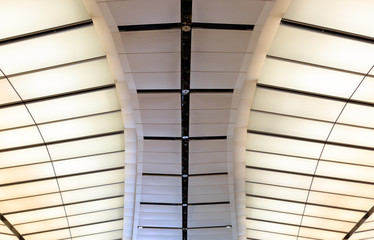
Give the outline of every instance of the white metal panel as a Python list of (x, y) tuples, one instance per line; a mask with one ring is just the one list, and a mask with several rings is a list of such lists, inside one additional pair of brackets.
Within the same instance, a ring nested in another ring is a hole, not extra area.
[(242, 0), (238, 0), (234, 2), (227, 0), (193, 0), (193, 22), (223, 23), (240, 24), (256, 24), (259, 17), (266, 2), (267, 1), (256, 0), (250, 1)]
[(128, 1), (112, 1), (107, 3), (109, 9), (117, 24), (118, 25), (134, 25), (155, 23), (172, 23), (180, 21), (180, 5), (179, 1), (169, 0), (160, 0), (156, 1), (148, 0), (134, 1), (136, 0), (132, 0)]

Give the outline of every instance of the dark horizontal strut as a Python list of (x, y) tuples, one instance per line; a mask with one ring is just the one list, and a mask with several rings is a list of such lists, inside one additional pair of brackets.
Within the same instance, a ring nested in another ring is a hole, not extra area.
[[(137, 92), (138, 94), (157, 93), (180, 93), (181, 89), (138, 89)], [(234, 89), (217, 89), (211, 88), (213, 89), (190, 89), (190, 93), (233, 93), (234, 91)]]
[[(164, 23), (162, 24), (153, 24), (131, 25), (124, 25), (118, 26), (118, 28), (120, 32), (141, 31), (163, 30), (176, 29), (181, 29), (182, 25), (181, 23)], [(194, 23), (190, 23), (190, 27), (195, 28), (209, 29), (226, 30), (252, 31), (254, 29), (254, 25), (240, 24), (236, 24), (214, 23), (202, 23), (192, 22)]]
[(21, 35), (13, 36), (8, 38), (2, 39), (0, 39), (0, 45), (7, 44), (11, 43), (16, 41), (25, 40), (29, 38), (38, 37), (46, 35), (55, 33), (61, 31), (70, 30), (76, 28), (88, 26), (93, 24), (93, 22), (90, 18), (89, 20), (84, 20), (82, 21), (69, 24), (55, 27), (39, 31), (28, 33)]
[(336, 29), (315, 25), (284, 18), (281, 21), (282, 24), (308, 30), (313, 31), (324, 33), (332, 35), (339, 37), (349, 38), (349, 39), (362, 41), (370, 43), (374, 43), (374, 38), (368, 36), (356, 34), (349, 32), (343, 31)]
[[(222, 140), (227, 139), (227, 136), (201, 136), (199, 137), (190, 137), (187, 139), (192, 140)], [(177, 140), (181, 140), (185, 138), (179, 137), (172, 137), (154, 136), (144, 136), (144, 140)]]

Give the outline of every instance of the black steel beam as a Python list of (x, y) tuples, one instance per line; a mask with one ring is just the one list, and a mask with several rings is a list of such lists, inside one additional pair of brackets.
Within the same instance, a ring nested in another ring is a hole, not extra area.
[(121, 32), (134, 31), (141, 31), (160, 30), (175, 29), (179, 29), (180, 27), (180, 23), (164, 23), (160, 24), (152, 24), (134, 25), (124, 25), (118, 26), (118, 30)]
[[(214, 89), (216, 88), (208, 89), (204, 89), (197, 88), (193, 89), (190, 89), (190, 93), (233, 93), (234, 91), (234, 89)], [(155, 93), (180, 93), (181, 90), (179, 89), (138, 89), (137, 92), (138, 94)]]
[(181, 151), (181, 157), (182, 189), (182, 240), (187, 240), (188, 228), (188, 205), (189, 161), (189, 126), (190, 104), (190, 81), (191, 59), (192, 25), (192, 0), (181, 0), (181, 48), (181, 118), (181, 134), (182, 138)]
[[(143, 139), (146, 140), (167, 140), (171, 141), (178, 140), (184, 140), (183, 137), (173, 137), (155, 136), (144, 136)], [(189, 140), (222, 140), (227, 139), (227, 136), (201, 136), (197, 137), (188, 137)]]
[(232, 30), (251, 31), (254, 29), (254, 25), (240, 24), (232, 24), (214, 23), (202, 23), (194, 22), (193, 24), (192, 22), (192, 27), (195, 28), (213, 29), (224, 30)]
[[(175, 29), (180, 29), (184, 24), (183, 20), (182, 23), (171, 23), (153, 24), (131, 25), (124, 25), (118, 26), (118, 30), (121, 32), (142, 31), (162, 30)], [(254, 29), (254, 25), (240, 24), (236, 24), (214, 23), (207, 23), (197, 22), (185, 21), (190, 27), (195, 28), (211, 29), (224, 30), (232, 30), (247, 31), (251, 31)]]

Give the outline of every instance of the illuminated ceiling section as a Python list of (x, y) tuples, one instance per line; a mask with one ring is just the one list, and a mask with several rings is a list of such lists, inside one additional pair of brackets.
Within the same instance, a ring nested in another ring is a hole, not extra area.
[(327, 239), (331, 240), (346, 239), (370, 239), (374, 237), (372, 214), (373, 210), (373, 183), (374, 165), (372, 161), (374, 146), (373, 112), (374, 100), (373, 95), (374, 87), (373, 71), (366, 76), (373, 64), (374, 48), (374, 37), (372, 25), (374, 4), (370, 1), (318, 1), (296, 0), (291, 3), (281, 23), (264, 64), (263, 71), (257, 85), (255, 97), (253, 102), (248, 126), (246, 180), (247, 212), (247, 239), (271, 239), (288, 240)]
[(123, 217), (124, 145), (123, 124), (115, 87), (104, 52), (96, 35), (95, 30), (82, 2), (75, 0), (67, 0), (9, 1), (0, 1), (2, 29), (0, 35), (0, 68), (6, 76), (0, 75), (0, 211), (1, 215), (0, 232), (0, 239), (52, 240), (75, 239), (122, 239)]

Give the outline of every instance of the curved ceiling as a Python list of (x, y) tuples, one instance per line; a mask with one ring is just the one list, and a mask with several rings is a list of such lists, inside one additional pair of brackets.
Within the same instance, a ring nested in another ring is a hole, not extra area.
[(373, 41), (372, 23), (374, 4), (369, 1), (301, 1), (292, 1), (282, 20), (266, 58), (262, 72), (257, 84), (248, 126), (246, 176), (247, 218), (247, 238), (255, 239), (371, 239), (373, 236), (371, 215), (374, 209), (372, 192), (373, 174), (372, 152), (373, 128), (371, 117), (373, 106)]
[(374, 4), (367, 0), (294, 1), (250, 0), (125, 0), (36, 0), (2, 0), (0, 4), (2, 10), (0, 40), (0, 218), (0, 239), (60, 239), (204, 240), (208, 239), (301, 240), (374, 239), (372, 228), (373, 198), (372, 194), (373, 106), (373, 77), (372, 73)]

